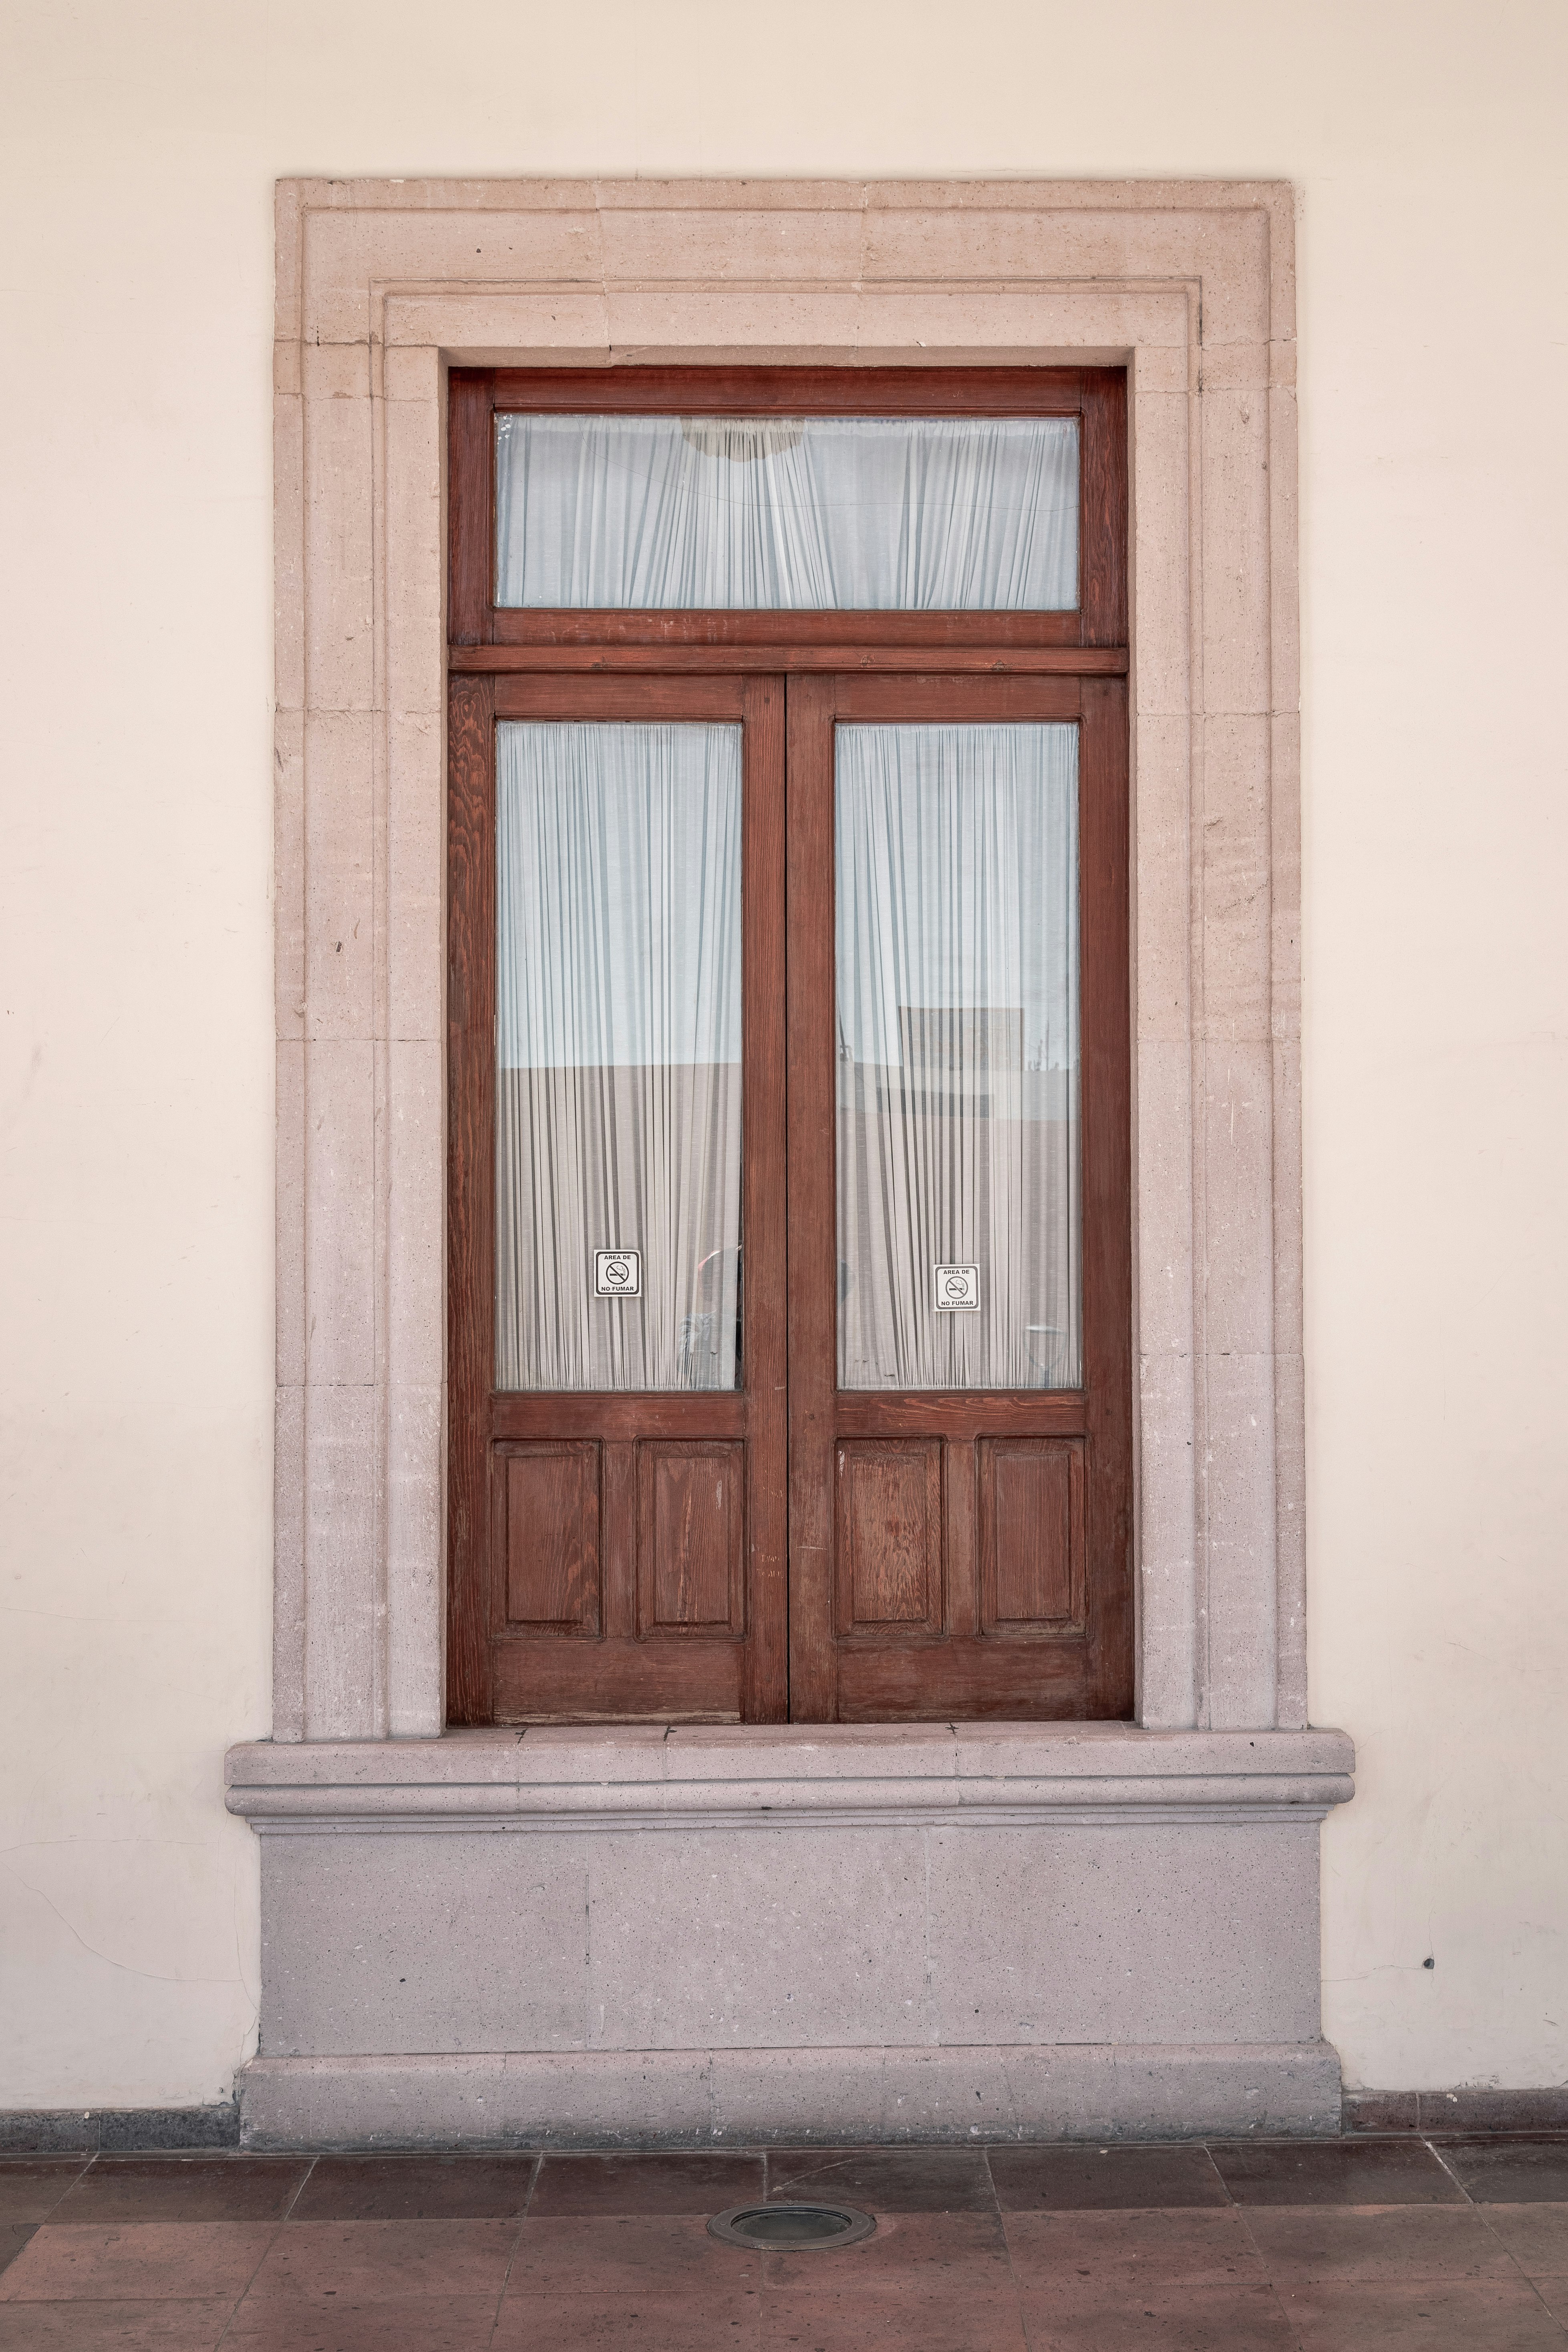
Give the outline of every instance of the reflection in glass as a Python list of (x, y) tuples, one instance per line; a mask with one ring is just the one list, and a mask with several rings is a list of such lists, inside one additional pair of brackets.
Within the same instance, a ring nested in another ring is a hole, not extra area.
[[(741, 728), (737, 725), (503, 722), (497, 730), (497, 1387), (507, 1391), (733, 1389), (739, 1379), (741, 1139)], [(595, 1297), (595, 1252), (640, 1251), (640, 1296)]]
[(1076, 418), (823, 418), (763, 420), (512, 415), (497, 418), (496, 603), (504, 606), (656, 609), (1045, 610), (1074, 608), (1078, 600), (1079, 433)]
[(1071, 724), (841, 726), (837, 730), (837, 1171), (839, 1384), (846, 1389), (1073, 1388), (1081, 1382), (1077, 730)]

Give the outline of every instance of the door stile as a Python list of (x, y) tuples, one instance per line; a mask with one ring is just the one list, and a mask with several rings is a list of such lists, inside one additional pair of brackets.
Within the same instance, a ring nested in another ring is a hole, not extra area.
[(1129, 910), (1130, 810), (1127, 688), (1123, 679), (1084, 679), (1080, 727), (1080, 908), (1082, 971), (1083, 1159), (1085, 1386), (1088, 1420), (1086, 1550), (1095, 1569), (1088, 1586), (1089, 1715), (1096, 1718), (1131, 1718), (1134, 1709), (1132, 1535), (1131, 1118), (1131, 1021)]
[(836, 1545), (835, 1412), (837, 1381), (837, 1293), (834, 788), (834, 719), (837, 682), (834, 676), (790, 676), (787, 684), (787, 880), (789, 931), (787, 1003), (789, 1276), (790, 1715), (794, 1721), (832, 1721), (837, 1711), (834, 1588)]
[(494, 1209), (494, 1108), (495, 739), (493, 680), (458, 676), (450, 681), (448, 723), (447, 940), (447, 1070), (448, 1180), (447, 1326), (450, 1458), (447, 1517), (450, 1571), (447, 1647), (447, 1720), (454, 1724), (489, 1723), (492, 1714), (489, 1520), (489, 1406), (494, 1353), (492, 1244)]
[(788, 1447), (786, 1198), (782, 1180), (787, 1146), (785, 1056), (782, 1013), (785, 994), (785, 680), (775, 675), (747, 678), (742, 709), (746, 747), (742, 804), (742, 1095), (743, 1396), (747, 1458), (748, 1582), (742, 1713), (749, 1722), (786, 1720), (789, 1706), (787, 1451)]

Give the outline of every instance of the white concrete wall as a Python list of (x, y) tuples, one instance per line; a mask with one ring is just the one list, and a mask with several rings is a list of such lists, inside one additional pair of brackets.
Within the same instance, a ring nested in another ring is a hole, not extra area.
[(1362, 1794), (1326, 1831), (1325, 2019), (1353, 2084), (1545, 2084), (1567, 2072), (1563, 1535), (1568, 1502), (1560, 1334), (1568, 1307), (1561, 1172), (1568, 1135), (1565, 797), (1558, 686), (1565, 629), (1563, 17), (1555, 5), (1134, 0), (1094, 13), (1055, 0), (807, 0), (767, 13), (695, 0), (477, 0), (458, 16), (406, 0), (279, 0), (248, 8), (16, 0), (0, 63), (5, 519), (0, 1102), (0, 2105), (187, 2103), (223, 2095), (254, 2034), (257, 1900), (250, 1832), (221, 1810), (221, 1750), (266, 1728), (271, 1318), (269, 392), (271, 182), (283, 173), (1289, 175), (1300, 189), (1306, 761), (1307, 1161), (1313, 1715), (1356, 1736)]

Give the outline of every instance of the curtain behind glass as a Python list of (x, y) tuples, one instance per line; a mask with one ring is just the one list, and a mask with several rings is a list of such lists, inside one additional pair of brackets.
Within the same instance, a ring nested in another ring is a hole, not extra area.
[(1049, 610), (1077, 606), (1079, 439), (1075, 418), (685, 420), (673, 417), (507, 415), (497, 419), (497, 604), (513, 606), (655, 609)]
[[(840, 726), (837, 731), (837, 928), (839, 1381), (847, 1389), (1076, 1387), (1081, 1381), (1077, 729), (1058, 725)], [(978, 1312), (936, 1310), (934, 1268), (977, 1266)]]
[[(741, 731), (739, 725), (503, 722), (497, 730), (497, 1386), (504, 1390), (673, 1390), (731, 1388), (737, 1384), (741, 1194)], [(642, 1252), (641, 1297), (595, 1297), (593, 1254), (604, 1249)]]

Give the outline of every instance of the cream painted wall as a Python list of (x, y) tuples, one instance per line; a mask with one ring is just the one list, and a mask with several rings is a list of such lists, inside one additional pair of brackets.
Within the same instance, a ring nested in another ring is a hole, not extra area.
[(1559, 682), (1568, 617), (1563, 443), (1568, 22), (1553, 1), (1130, 0), (1093, 12), (1054, 0), (814, 0), (753, 13), (711, 0), (474, 0), (459, 16), (406, 0), (11, 2), (1, 49), (5, 506), (0, 1129), (0, 2105), (184, 2104), (223, 2096), (252, 2036), (257, 1971), (254, 1849), (219, 1801), (222, 1749), (267, 1726), (271, 1203), (268, 352), (273, 178), (292, 173), (1288, 175), (1300, 187), (1306, 648), (1307, 1162), (1313, 1711), (1357, 1738), (1362, 1793), (1325, 1838), (1325, 2018), (1353, 2084), (1552, 2083), (1568, 2074), (1563, 1332), (1568, 1305), (1561, 1171), (1568, 1141), (1568, 852)]

